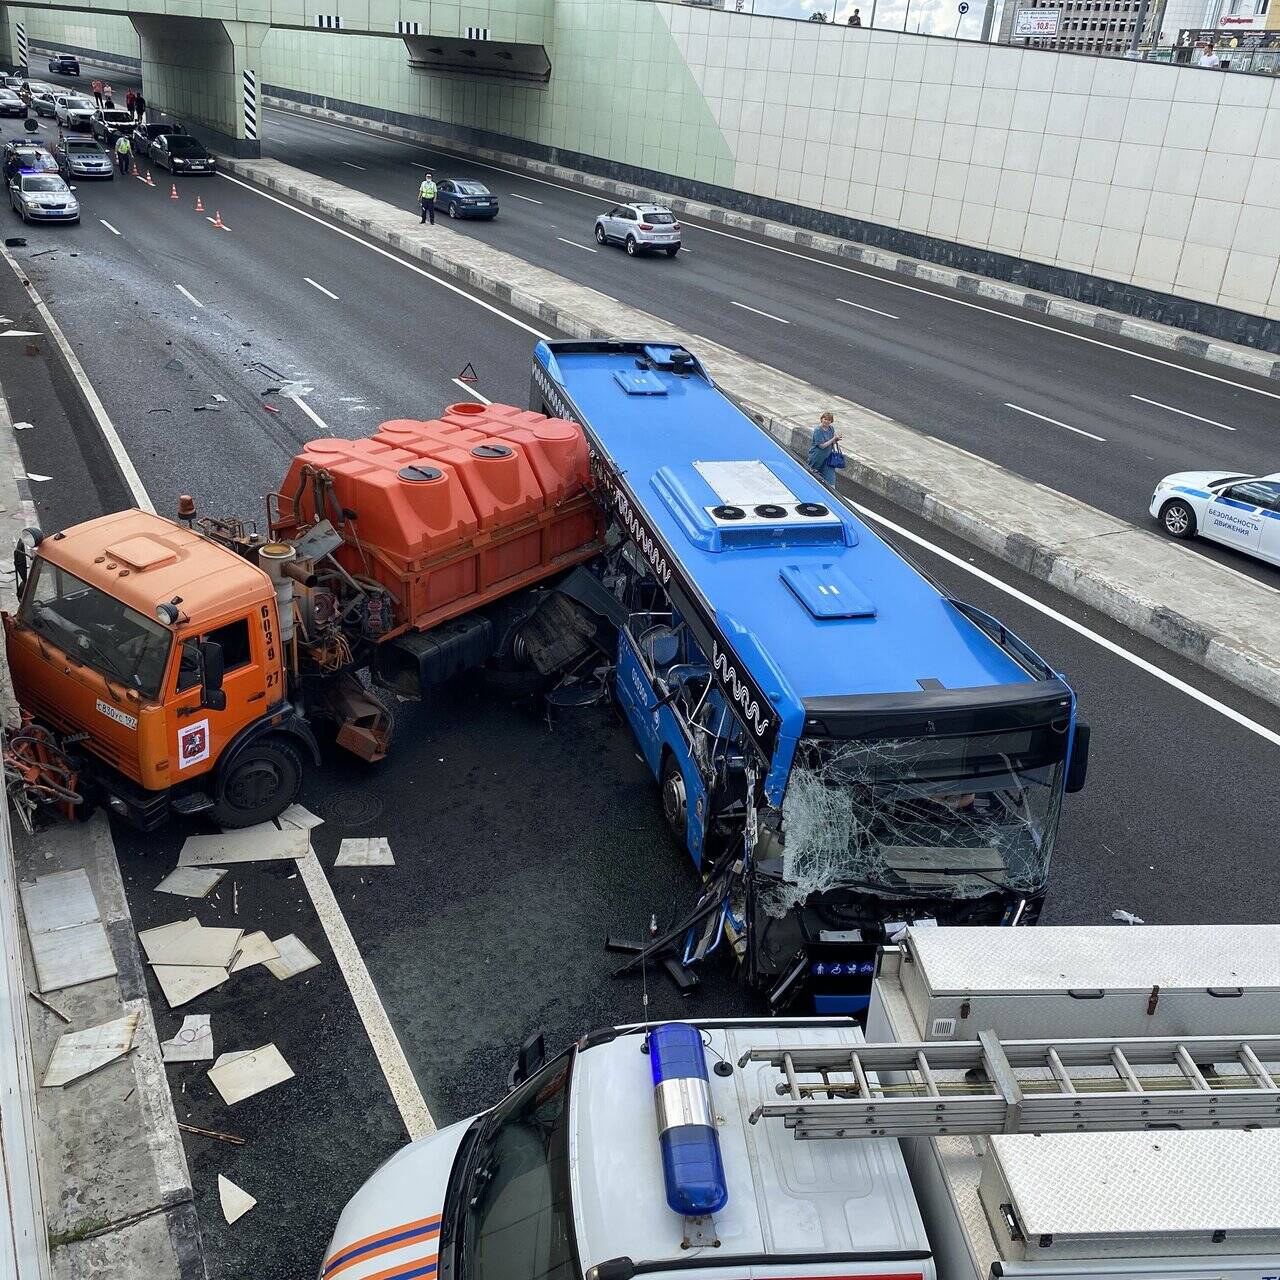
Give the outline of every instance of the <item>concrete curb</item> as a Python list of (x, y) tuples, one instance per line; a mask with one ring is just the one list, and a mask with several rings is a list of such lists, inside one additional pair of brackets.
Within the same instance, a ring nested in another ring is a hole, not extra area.
[(1219, 364), (1260, 377), (1280, 381), (1280, 357), (1246, 346), (1210, 339), (1196, 333), (983, 276), (976, 275), (836, 237), (761, 218), (635, 184), (623, 182), (496, 149), (463, 144), (445, 135), (413, 130), (272, 95), (262, 98), (268, 106), (441, 148), (567, 184), (599, 190), (616, 199), (657, 201), (685, 216), (730, 228), (949, 288), (979, 298), (1021, 307), (1035, 314), (1093, 328), (1110, 337), (1118, 336)]
[(1280, 611), (1275, 590), (1222, 567), (1182, 546), (1036, 484), (972, 454), (835, 396), (701, 337), (444, 227), (420, 228), (416, 214), (274, 161), (226, 160), (223, 167), (261, 187), (287, 197), (433, 268), (439, 274), (495, 298), (569, 336), (587, 338), (658, 337), (683, 343), (705, 360), (720, 385), (781, 441), (797, 451), (796, 432), (813, 423), (823, 407), (835, 410), (851, 466), (849, 479), (969, 541), (1275, 705), (1280, 705)]

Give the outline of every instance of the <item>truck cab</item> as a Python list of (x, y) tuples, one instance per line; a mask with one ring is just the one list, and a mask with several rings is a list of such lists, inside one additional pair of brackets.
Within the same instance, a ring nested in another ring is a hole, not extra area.
[(93, 793), (113, 810), (147, 830), (161, 824), (172, 808), (184, 813), (209, 809), (223, 826), (249, 825), (278, 801), (282, 788), (295, 797), (302, 778), (295, 747), (262, 751), (261, 731), (288, 716), (275, 589), (266, 572), (200, 534), (150, 513), (133, 510), (108, 515), (46, 538), (29, 537), (30, 550), (19, 552), (21, 602), (15, 615), (5, 617), (9, 660), (20, 705), (73, 741)]

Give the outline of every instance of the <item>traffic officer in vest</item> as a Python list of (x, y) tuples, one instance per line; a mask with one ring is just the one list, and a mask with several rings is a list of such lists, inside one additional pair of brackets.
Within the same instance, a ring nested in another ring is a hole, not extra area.
[(115, 146), (115, 151), (118, 169), (122, 175), (127, 173), (131, 148), (130, 138), (122, 132), (117, 139)]
[(421, 210), (421, 223), (425, 224), (429, 218), (431, 225), (434, 225), (435, 217), (435, 210), (434, 203), (437, 193), (437, 186), (432, 173), (428, 171), (421, 182), (419, 192), (419, 198)]

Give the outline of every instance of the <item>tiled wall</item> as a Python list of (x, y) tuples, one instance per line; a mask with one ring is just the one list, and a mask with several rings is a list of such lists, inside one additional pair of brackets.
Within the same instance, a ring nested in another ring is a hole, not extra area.
[[(1273, 344), (1280, 327), (1280, 80), (765, 18), (645, 0), (555, 0), (550, 85), (534, 87), (411, 72), (399, 40), (274, 29), (262, 48), (261, 80), (314, 98), (367, 106), (372, 114), (432, 121), (564, 156), (592, 157), (605, 172), (637, 171), (685, 190), (710, 187), (743, 207), (795, 220), (1226, 336)], [(64, 42), (135, 53), (138, 45), (126, 20), (30, 11), (35, 37), (72, 25), (84, 38)]]

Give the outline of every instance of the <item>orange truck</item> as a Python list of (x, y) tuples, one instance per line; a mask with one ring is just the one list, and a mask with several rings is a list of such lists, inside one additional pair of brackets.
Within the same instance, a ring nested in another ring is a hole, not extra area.
[(45, 537), (30, 529), (14, 554), (21, 599), (16, 614), (4, 616), (8, 657), (19, 704), (76, 762), (79, 790), (146, 830), (161, 825), (171, 813), (207, 813), (223, 827), (243, 827), (275, 817), (298, 797), (306, 766), (321, 761), (316, 726), (326, 724), (336, 743), (369, 763), (386, 755), (394, 728), (394, 694), (417, 698), (458, 671), (497, 660), (549, 673), (590, 648), (590, 631), (564, 579), (604, 547), (601, 515), (590, 493), (587, 444), (578, 425), (506, 406), (458, 404), (436, 421), (390, 421), (368, 440), (317, 439), (293, 459), (280, 491), (267, 499), (266, 535), (239, 519), (200, 518), (190, 497), (181, 498), (177, 522), (138, 509), (111, 514)]

